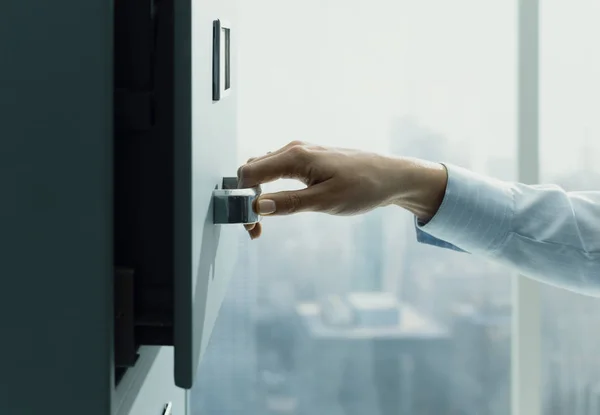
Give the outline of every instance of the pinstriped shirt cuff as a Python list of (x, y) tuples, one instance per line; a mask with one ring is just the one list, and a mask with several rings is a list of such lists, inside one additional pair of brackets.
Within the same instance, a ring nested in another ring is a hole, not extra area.
[(443, 202), (434, 217), (427, 224), (417, 223), (418, 229), (434, 237), (468, 252), (475, 253), (490, 253), (496, 250), (502, 243), (510, 231), (511, 221), (514, 211), (511, 184), (480, 175), (454, 165), (444, 164), (448, 172), (448, 182)]

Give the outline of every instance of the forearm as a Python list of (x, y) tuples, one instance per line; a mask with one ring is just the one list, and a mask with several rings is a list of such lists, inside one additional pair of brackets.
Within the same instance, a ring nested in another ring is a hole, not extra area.
[(428, 222), (417, 224), (419, 229), (434, 237), (474, 254), (480, 255), (508, 265), (516, 271), (544, 282), (586, 294), (598, 294), (600, 284), (600, 192), (568, 193), (556, 186), (530, 186), (500, 181), (453, 166), (448, 166), (445, 190), (440, 203), (436, 195), (444, 181), (435, 167), (428, 165), (422, 168), (421, 182), (414, 182), (431, 190), (409, 192), (411, 199), (397, 203)]
[(396, 180), (401, 184), (398, 190), (398, 196), (396, 199), (395, 204), (409, 211), (422, 222), (427, 222), (435, 215), (443, 201), (447, 186), (448, 174), (444, 165), (423, 160), (410, 158), (398, 160), (398, 171)]

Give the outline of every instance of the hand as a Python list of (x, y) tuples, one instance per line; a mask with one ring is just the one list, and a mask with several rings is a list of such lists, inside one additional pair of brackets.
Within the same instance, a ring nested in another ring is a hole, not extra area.
[[(393, 204), (406, 208), (424, 220), (433, 216), (442, 200), (446, 184), (446, 171), (442, 165), (415, 159), (390, 157), (356, 150), (324, 147), (300, 142), (293, 142), (278, 150), (263, 156), (251, 159), (238, 170), (240, 187), (250, 187), (284, 178), (297, 179), (306, 185), (305, 189), (260, 195), (254, 207), (255, 211), (263, 216), (284, 215), (309, 211), (340, 215), (353, 215), (367, 212), (378, 207)], [(260, 224), (245, 226), (253, 239), (261, 235), (262, 228)]]

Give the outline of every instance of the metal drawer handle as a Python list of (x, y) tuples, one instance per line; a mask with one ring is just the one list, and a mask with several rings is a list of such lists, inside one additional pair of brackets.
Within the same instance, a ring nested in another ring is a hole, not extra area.
[(222, 188), (213, 190), (213, 220), (214, 224), (250, 224), (260, 222), (260, 217), (254, 210), (253, 206), (256, 199), (260, 196), (261, 192), (260, 186), (240, 189), (237, 186), (239, 181), (234, 177), (223, 178)]

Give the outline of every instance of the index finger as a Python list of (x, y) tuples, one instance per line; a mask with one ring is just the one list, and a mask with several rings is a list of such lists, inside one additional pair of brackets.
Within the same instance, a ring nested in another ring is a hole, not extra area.
[(302, 179), (304, 168), (307, 162), (306, 156), (306, 152), (301, 146), (293, 146), (281, 152), (269, 155), (270, 156), (259, 160), (255, 160), (240, 167), (238, 174), (240, 179), (241, 187), (251, 187), (284, 178), (291, 178)]

